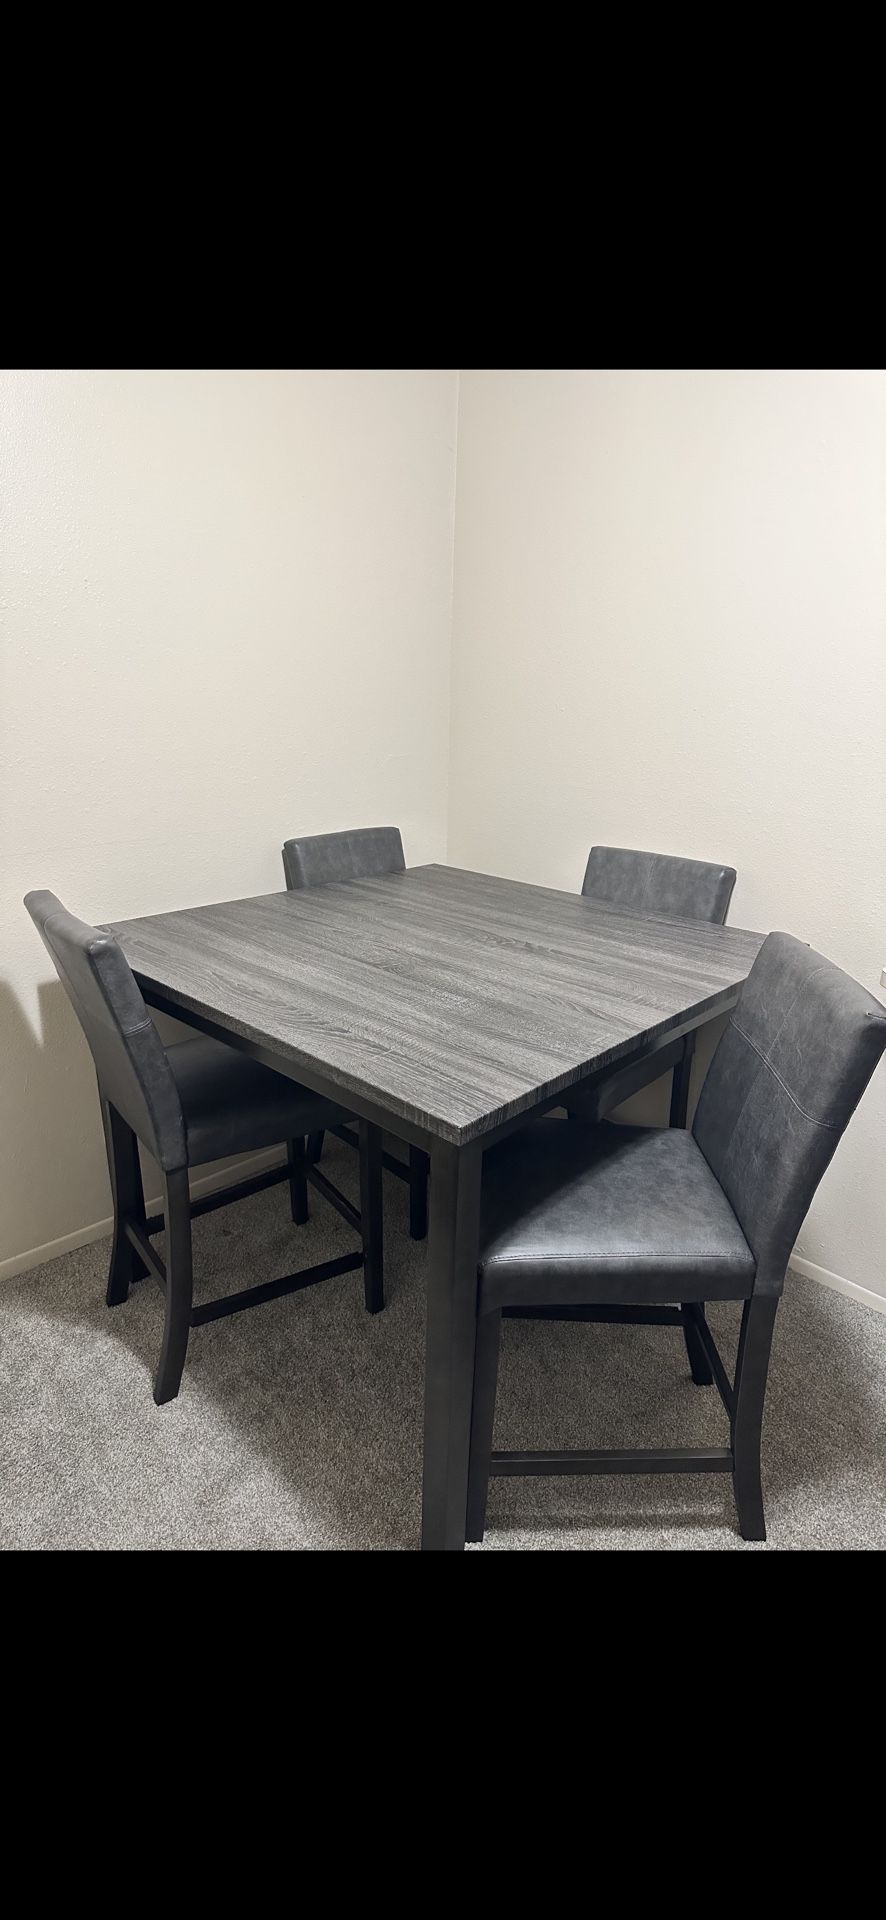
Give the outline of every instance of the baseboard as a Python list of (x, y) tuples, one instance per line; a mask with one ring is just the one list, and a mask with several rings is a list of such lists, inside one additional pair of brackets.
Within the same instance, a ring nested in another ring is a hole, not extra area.
[[(110, 1234), (113, 1226), (113, 1217), (108, 1217), (0, 1262), (0, 1282)], [(273, 1148), (250, 1156), (193, 1180), (190, 1188), (192, 1196), (196, 1198), (224, 1187), (261, 1170), (282, 1163), (284, 1156), (279, 1148)], [(163, 1209), (160, 1194), (146, 1198), (146, 1209), (149, 1215)]]
[(886, 1297), (826, 1269), (798, 1255), (794, 1255), (790, 1262), (791, 1269), (876, 1311), (886, 1314)]

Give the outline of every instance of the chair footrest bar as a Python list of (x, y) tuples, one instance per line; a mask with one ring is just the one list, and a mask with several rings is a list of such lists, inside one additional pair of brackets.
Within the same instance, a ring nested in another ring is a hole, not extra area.
[[(408, 1183), (411, 1177), (411, 1171), (408, 1163), (383, 1150), (382, 1163), (385, 1170)], [(359, 1138), (345, 1123), (326, 1129), (336, 1137), (355, 1149), (359, 1149)]]
[(305, 1167), (305, 1175), (307, 1180), (358, 1234), (362, 1231), (360, 1213), (352, 1204), (326, 1177), (318, 1167), (308, 1163)]
[(152, 1275), (163, 1289), (166, 1284), (166, 1268), (140, 1226), (130, 1221), (126, 1221), (124, 1227), (126, 1237), (139, 1254)]
[(519, 1319), (577, 1321), (622, 1324), (681, 1325), (683, 1320), (682, 1309), (676, 1306), (608, 1305), (578, 1305), (572, 1306), (531, 1307), (506, 1306), (502, 1309), (503, 1317)]
[(386, 1151), (382, 1152), (382, 1164), (385, 1170), (394, 1176), (406, 1182), (410, 1181), (411, 1175), (409, 1165)]
[(195, 1218), (289, 1180), (289, 1166), (285, 1164), (273, 1167), (234, 1186), (208, 1195), (191, 1202), (191, 1217)]
[(689, 1303), (685, 1311), (687, 1317), (692, 1321), (709, 1363), (723, 1404), (731, 1420), (734, 1416), (734, 1391), (712, 1333), (702, 1309), (697, 1303)]
[[(216, 1210), (288, 1180), (289, 1168), (286, 1164), (267, 1170), (233, 1186), (191, 1201), (190, 1212), (192, 1219)], [(146, 1232), (151, 1235), (163, 1232), (165, 1227), (165, 1217), (162, 1213), (148, 1217), (146, 1224)]]
[(226, 1297), (203, 1304), (193, 1309), (189, 1323), (194, 1327), (211, 1322), (309, 1287), (363, 1266), (363, 1253), (351, 1253), (290, 1275), (257, 1285)]
[(730, 1448), (698, 1449), (669, 1449), (526, 1452), (492, 1452), (489, 1472), (493, 1477), (602, 1474), (640, 1474), (733, 1471), (733, 1454)]

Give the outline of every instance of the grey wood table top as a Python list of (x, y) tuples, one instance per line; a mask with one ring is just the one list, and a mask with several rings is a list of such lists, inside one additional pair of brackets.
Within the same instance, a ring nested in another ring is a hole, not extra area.
[(117, 923), (113, 928), (146, 993), (274, 1053), (290, 1072), (339, 1095), (361, 1097), (431, 1135), (461, 1146), (687, 1021), (701, 1022), (732, 1003), (763, 941), (758, 933), (612, 909), (576, 895), (431, 864), (397, 874), (185, 910)]

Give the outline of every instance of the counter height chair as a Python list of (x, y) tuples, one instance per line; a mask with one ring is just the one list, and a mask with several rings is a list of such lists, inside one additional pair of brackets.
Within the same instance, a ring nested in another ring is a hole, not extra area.
[[(509, 1138), (485, 1157), (467, 1538), (483, 1538), (489, 1475), (731, 1472), (740, 1530), (747, 1540), (765, 1540), (760, 1454), (765, 1392), (773, 1328), (789, 1257), (816, 1188), (886, 1046), (886, 1009), (839, 968), (785, 933), (765, 940), (708, 1071), (691, 1131), (545, 1122)], [(729, 1447), (632, 1451), (492, 1453), (498, 1351), (502, 1315), (539, 1319), (576, 1318), (682, 1324), (690, 1351), (702, 1351), (730, 1416)], [(735, 1380), (730, 1382), (704, 1314), (709, 1300), (743, 1303)]]
[[(130, 1284), (150, 1271), (165, 1293), (165, 1320), (161, 1352), (154, 1383), (154, 1400), (160, 1405), (178, 1394), (191, 1327), (226, 1316), (363, 1266), (366, 1309), (375, 1312), (383, 1306), (380, 1130), (360, 1122), (361, 1210), (339, 1206), (361, 1238), (362, 1249), (194, 1308), (192, 1294), (191, 1218), (282, 1180), (288, 1180), (293, 1220), (300, 1225), (308, 1219), (304, 1136), (344, 1117), (338, 1107), (228, 1045), (202, 1035), (167, 1046), (161, 1039), (123, 952), (112, 933), (77, 920), (50, 891), (29, 892), (25, 901), (83, 1029), (96, 1068), (114, 1206), (114, 1231), (106, 1302), (112, 1307), (126, 1301)], [(220, 1158), (267, 1148), (288, 1141), (288, 1165), (192, 1204), (189, 1194), (189, 1168)], [(138, 1146), (140, 1140), (160, 1165), (164, 1214), (146, 1219)], [(151, 1235), (166, 1229), (165, 1264), (151, 1246)]]
[[(717, 925), (724, 924), (737, 876), (734, 868), (687, 858), (596, 845), (590, 849), (581, 894), (604, 905), (650, 914), (666, 914)], [(686, 1126), (695, 1033), (691, 1033), (615, 1070), (608, 1068), (583, 1083), (570, 1099), (569, 1111), (587, 1121), (601, 1119), (623, 1102), (673, 1068), (670, 1119), (671, 1126)]]
[(283, 845), (283, 860), (287, 889), (297, 889), (405, 871), (406, 866), (400, 831), (394, 827), (355, 829), (289, 839)]
[[(581, 895), (605, 905), (642, 913), (663, 913), (718, 926), (724, 924), (736, 879), (735, 868), (688, 858), (598, 845), (590, 849)], [(568, 1101), (569, 1118), (590, 1122), (601, 1120), (621, 1103), (672, 1071), (669, 1123), (673, 1127), (686, 1127), (696, 1035), (694, 1030), (614, 1068), (604, 1068), (581, 1084)], [(697, 1341), (692, 1344), (693, 1369), (700, 1384), (710, 1384), (711, 1375)]]
[[(395, 827), (353, 829), (287, 840), (282, 848), (287, 890), (293, 890), (406, 871), (400, 830)], [(408, 1151), (408, 1163), (385, 1151), (382, 1162), (387, 1170), (408, 1183), (410, 1232), (412, 1239), (423, 1239), (427, 1235), (429, 1162), (427, 1154), (412, 1145)], [(323, 1151), (323, 1130), (308, 1139), (308, 1166), (314, 1168)], [(358, 1145), (352, 1127), (341, 1122), (328, 1129), (350, 1146)]]

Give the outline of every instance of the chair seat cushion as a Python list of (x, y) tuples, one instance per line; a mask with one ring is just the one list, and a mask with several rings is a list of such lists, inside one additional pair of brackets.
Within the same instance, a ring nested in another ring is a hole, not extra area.
[(168, 1046), (167, 1057), (176, 1081), (184, 1113), (189, 1165), (268, 1147), (338, 1123), (349, 1116), (344, 1111), (295, 1082), (221, 1042), (201, 1036)]
[(690, 1133), (681, 1129), (647, 1129), (603, 1123), (590, 1127), (549, 1119), (516, 1134), (486, 1154), (484, 1159), (480, 1271), (480, 1307), (637, 1303), (749, 1297), (753, 1287), (756, 1263), (731, 1207)]

